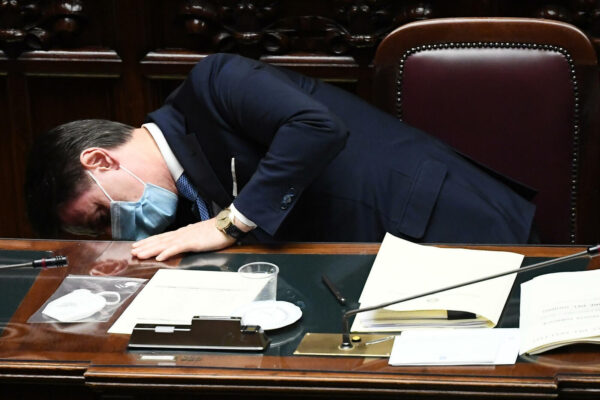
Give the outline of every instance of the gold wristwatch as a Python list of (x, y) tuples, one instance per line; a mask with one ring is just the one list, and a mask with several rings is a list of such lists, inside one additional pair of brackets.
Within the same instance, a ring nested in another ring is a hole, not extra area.
[(237, 240), (243, 237), (246, 233), (238, 228), (233, 222), (231, 215), (231, 210), (228, 208), (226, 208), (217, 214), (216, 219), (216, 226), (220, 231), (229, 236)]

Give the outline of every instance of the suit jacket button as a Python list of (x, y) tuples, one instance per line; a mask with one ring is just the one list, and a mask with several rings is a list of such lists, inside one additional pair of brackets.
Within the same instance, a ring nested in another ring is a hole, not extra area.
[(281, 203), (281, 209), (283, 209), (283, 210), (287, 209), (292, 202), (294, 197), (294, 195), (292, 194), (288, 194), (284, 195), (282, 200)]

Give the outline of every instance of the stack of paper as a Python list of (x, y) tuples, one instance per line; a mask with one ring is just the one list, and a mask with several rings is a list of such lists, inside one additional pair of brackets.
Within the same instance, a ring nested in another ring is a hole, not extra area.
[(598, 289), (600, 285), (600, 270), (555, 273), (539, 276), (521, 285), (521, 303), (520, 318), (521, 340), (520, 353), (536, 354), (565, 345), (576, 343), (600, 343), (600, 293)]
[[(407, 297), (518, 268), (523, 260), (523, 255), (507, 252), (459, 249), (450, 249), (418, 245), (387, 234), (378, 253), (360, 298), (360, 307), (367, 307)], [(515, 274), (505, 276), (390, 306), (383, 309), (357, 314), (351, 330), (357, 332), (398, 331), (414, 327), (492, 327), (496, 325), (501, 314), (515, 278)], [(461, 316), (460, 312), (471, 313), (466, 315)]]
[(255, 279), (249, 279), (235, 272), (180, 270), (160, 269), (154, 275), (108, 332), (115, 333), (131, 334), (136, 323), (155, 324), (183, 324), (190, 325), (193, 316), (230, 316), (235, 309), (253, 301), (263, 288), (265, 282)]

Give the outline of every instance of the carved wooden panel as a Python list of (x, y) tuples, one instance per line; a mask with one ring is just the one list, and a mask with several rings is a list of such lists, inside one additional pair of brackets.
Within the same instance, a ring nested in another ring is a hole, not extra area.
[(501, 12), (506, 15), (524, 16), (528, 17), (552, 19), (570, 23), (580, 28), (591, 36), (595, 38), (600, 34), (600, 3), (596, 0), (539, 1), (517, 1), (514, 0), (502, 3)]
[(301, 2), (266, 0), (237, 1), (233, 0), (179, 0), (176, 7), (163, 3), (164, 9), (158, 11), (173, 21), (172, 27), (157, 38), (156, 48), (169, 48), (183, 45), (186, 49), (203, 53), (226, 51), (240, 53), (248, 56), (277, 55), (301, 52), (335, 55), (369, 56), (385, 34), (397, 26), (408, 21), (433, 16), (431, 6), (427, 4), (408, 1), (402, 2), (387, 0), (358, 1), (336, 0), (325, 2)]
[(556, 19), (574, 24), (594, 37), (600, 34), (600, 3), (596, 0), (559, 0), (555, 1), (529, 0), (431, 0), (427, 1), (361, 0), (298, 1), (286, 0), (179, 0), (167, 1), (151, 0), (144, 2), (132, 0), (111, 1), (87, 0), (8, 0), (0, 2), (0, 48), (9, 56), (16, 57), (26, 50), (73, 49), (88, 46), (116, 48), (124, 33), (134, 32), (118, 22), (113, 12), (132, 12), (144, 16), (139, 28), (146, 32), (147, 43), (140, 42), (139, 47), (148, 50), (176, 48), (203, 53), (226, 51), (256, 56), (303, 52), (333, 55), (352, 55), (359, 58), (370, 56), (382, 37), (396, 27), (412, 21), (431, 18), (459, 16), (514, 16)]
[(55, 1), (27, 1), (11, 0), (0, 2), (0, 41), (2, 50), (11, 57), (17, 56), (23, 51), (37, 49), (48, 49), (56, 45), (63, 47), (71, 47), (76, 45), (82, 30), (87, 22), (83, 0)]
[(512, 16), (556, 19), (574, 24), (593, 36), (600, 34), (599, 26), (600, 6), (597, 0), (529, 1), (505, 0), (460, 0), (456, 1), (440, 0), (418, 1), (366, 0), (333, 0), (322, 2), (312, 1), (298, 2), (278, 0), (180, 0), (176, 2), (160, 3), (155, 12), (163, 17), (164, 23), (154, 37), (154, 49), (179, 48), (201, 53), (209, 53), (222, 51), (239, 53), (253, 57), (299, 53), (338, 55), (351, 55), (360, 63), (368, 63), (381, 39), (393, 29), (411, 21), (433, 18), (461, 16)]

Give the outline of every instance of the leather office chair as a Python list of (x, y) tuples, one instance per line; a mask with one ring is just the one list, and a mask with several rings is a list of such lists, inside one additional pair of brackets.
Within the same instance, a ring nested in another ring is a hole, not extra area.
[(463, 154), (492, 169), (539, 191), (533, 200), (537, 207), (535, 223), (542, 243), (597, 243), (599, 234), (599, 156), (600, 151), (599, 92), (597, 60), (593, 46), (583, 33), (571, 25), (547, 20), (507, 18), (460, 18), (422, 21), (405, 25), (390, 33), (379, 46), (375, 57), (374, 98), (376, 104), (406, 122), (442, 139)]

